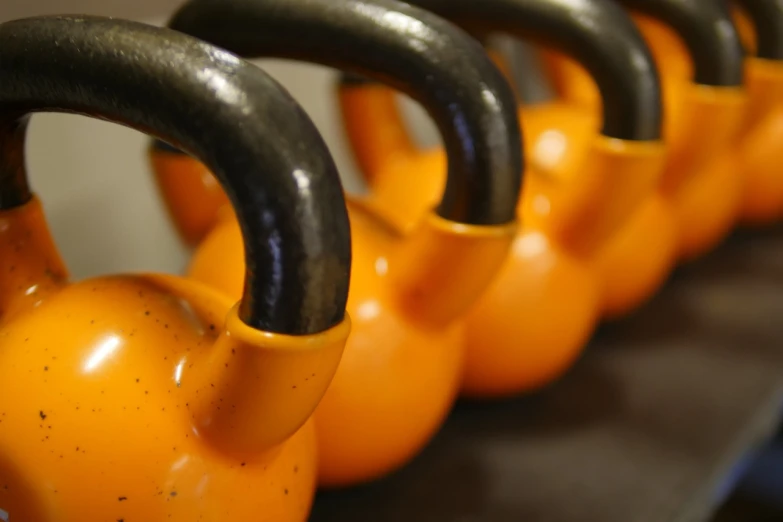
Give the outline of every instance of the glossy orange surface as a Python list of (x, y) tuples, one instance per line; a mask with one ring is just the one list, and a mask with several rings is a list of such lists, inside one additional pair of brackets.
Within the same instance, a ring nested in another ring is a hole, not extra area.
[[(530, 142), (528, 157), (539, 175), (530, 177), (530, 186), (524, 197), (523, 221), (553, 233), (552, 225), (560, 223), (561, 236), (581, 252), (582, 262), (591, 267), (599, 289), (598, 315), (611, 318), (626, 314), (651, 296), (672, 268), (676, 254), (677, 231), (673, 228), (673, 208), (655, 191), (655, 185), (663, 182), (661, 175), (665, 160), (664, 147), (629, 143), (618, 140), (593, 140), (592, 151), (590, 137), (597, 133), (597, 119), (592, 111), (578, 111), (562, 101), (527, 107), (522, 113)], [(589, 151), (594, 159), (587, 167), (580, 167), (579, 162)], [(645, 235), (638, 234), (641, 226), (647, 227)]]
[[(594, 265), (604, 280), (604, 315), (610, 318), (625, 315), (649, 299), (664, 281), (679, 259), (687, 260), (699, 257), (713, 248), (728, 235), (739, 217), (743, 182), (733, 147), (741, 130), (748, 98), (743, 89), (702, 86), (690, 83), (692, 64), (682, 42), (669, 29), (650, 19), (640, 16), (635, 18), (650, 45), (661, 73), (665, 115), (664, 138), (668, 148), (668, 157), (658, 190), (610, 243), (596, 255)], [(560, 95), (569, 102), (597, 113), (600, 101), (595, 84), (579, 65), (565, 57), (545, 52), (547, 68)]]
[(0, 381), (9, 392), (0, 396), (0, 507), (11, 521), (94, 522), (125, 520), (220, 521), (233, 520), (306, 521), (316, 478), (316, 450), (312, 423), (307, 421), (334, 374), (350, 327), (348, 321), (318, 335), (294, 337), (263, 333), (241, 322), (229, 299), (199, 283), (172, 276), (147, 275), (103, 277), (70, 284), (47, 228), (37, 199), (13, 210), (0, 212)]
[[(505, 259), (514, 236), (515, 226), (481, 227), (454, 224), (430, 214), (423, 220), (411, 221), (406, 229), (398, 228), (367, 205), (355, 202), (349, 204), (353, 245), (351, 285), (347, 309), (355, 322), (339, 369), (315, 415), (319, 446), (320, 483), (325, 486), (344, 486), (377, 478), (402, 466), (422, 449), (444, 420), (457, 396), (463, 365), (463, 329), (458, 320), (477, 299)], [(235, 219), (227, 213), (196, 251), (188, 275), (234, 296), (241, 295), (243, 267), (241, 235)]]
[(564, 249), (541, 231), (526, 229), (517, 236), (510, 256), (495, 280), (468, 317), (465, 336), (467, 348), (462, 390), (465, 395), (475, 397), (497, 397), (530, 391), (550, 383), (562, 375), (581, 353), (594, 329), (598, 315), (599, 289), (595, 275), (583, 260)]
[(739, 166), (744, 181), (741, 214), (742, 221), (749, 225), (764, 225), (783, 218), (783, 174), (780, 168), (783, 156), (780, 145), (783, 141), (783, 62), (758, 58), (753, 55), (756, 49), (756, 37), (752, 22), (738, 9), (733, 9), (733, 17), (749, 55), (745, 61), (745, 71), (749, 102), (743, 125), (742, 139), (737, 146)]
[(599, 275), (602, 284), (601, 297), (602, 316), (606, 319), (614, 319), (622, 317), (633, 311), (650, 299), (666, 280), (676, 264), (678, 231), (674, 210), (669, 199), (657, 194), (653, 194), (603, 248), (596, 252), (592, 260), (592, 265)]
[(152, 145), (148, 153), (158, 187), (169, 214), (181, 237), (188, 246), (196, 246), (216, 223), (219, 210), (228, 205), (228, 199), (217, 180), (203, 164), (193, 161), (186, 154), (162, 150)]
[[(557, 379), (582, 351), (602, 311), (602, 282), (593, 260), (625, 221), (652, 193), (663, 167), (665, 149), (662, 144), (607, 139), (599, 136), (599, 122), (592, 110), (557, 103), (520, 110), (528, 166), (519, 212), (523, 228), (518, 232), (512, 252), (499, 274), (469, 316), (466, 329), (467, 361), (463, 378), (463, 393), (471, 396), (492, 397), (528, 391)], [(393, 91), (381, 85), (343, 86), (338, 94), (346, 131), (369, 186), (368, 205), (401, 227), (407, 227), (418, 214), (435, 204), (445, 182), (446, 162), (440, 149), (418, 150), (410, 140), (400, 116)]]
[(738, 146), (739, 168), (743, 176), (744, 184), (742, 207), (742, 218), (745, 223), (756, 225), (766, 224), (783, 218), (783, 171), (779, 168), (783, 161), (783, 152), (780, 146), (783, 141), (783, 63), (755, 58), (747, 58), (746, 63), (746, 78), (750, 99), (750, 106), (744, 123), (746, 130)]

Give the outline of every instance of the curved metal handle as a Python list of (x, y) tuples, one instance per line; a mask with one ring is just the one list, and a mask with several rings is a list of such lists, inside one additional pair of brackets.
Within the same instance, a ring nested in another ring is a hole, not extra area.
[(414, 4), (442, 16), (475, 34), (483, 35), (489, 32), (502, 32), (558, 50), (580, 63), (593, 77), (599, 89), (603, 102), (603, 135), (626, 140), (658, 140), (661, 135), (661, 97), (657, 72), (654, 61), (641, 35), (633, 22), (623, 9), (611, 0), (409, 0)]
[(694, 66), (694, 81), (698, 84), (712, 86), (733, 87), (743, 85), (743, 65), (744, 53), (739, 35), (733, 23), (729, 12), (721, 1), (711, 0), (620, 0), (621, 5), (656, 19), (672, 28), (683, 40), (691, 56)]
[(747, 13), (754, 27), (757, 42), (756, 56), (763, 59), (774, 60), (783, 60), (783, 3), (777, 0), (735, 0), (737, 4)]
[(31, 198), (25, 170), (24, 145), (28, 117), (31, 112), (50, 111), (78, 113), (116, 122), (158, 137), (194, 155), (211, 168), (231, 199), (242, 229), (247, 263), (245, 287), (240, 313), (246, 324), (266, 331), (289, 334), (308, 334), (325, 330), (342, 321), (347, 300), (350, 253), (349, 225), (338, 172), (319, 133), (301, 108), (274, 80), (253, 66), (224, 51), (174, 31), (126, 21), (81, 16), (32, 18), (0, 24), (0, 208), (7, 209), (22, 205)]
[(205, 40), (246, 57), (277, 57), (308, 61), (371, 77), (404, 92), (421, 103), (436, 123), (442, 136), (448, 160), (448, 179), (438, 210), (439, 216), (452, 221), (481, 225), (505, 224), (515, 219), (523, 165), (515, 98), (510, 88), (479, 45), (460, 30), (436, 16), (406, 4), (392, 0), (192, 0), (171, 19), (170, 27)]

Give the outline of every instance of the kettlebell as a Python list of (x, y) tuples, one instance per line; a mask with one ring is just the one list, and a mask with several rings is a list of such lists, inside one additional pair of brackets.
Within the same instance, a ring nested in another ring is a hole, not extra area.
[(733, 4), (734, 19), (748, 52), (745, 61), (746, 85), (749, 99), (740, 139), (736, 145), (744, 184), (741, 213), (743, 223), (749, 225), (764, 225), (780, 220), (783, 215), (783, 178), (778, 167), (783, 159), (779, 144), (783, 142), (783, 5), (771, 0), (736, 0)]
[[(494, 283), (470, 313), (467, 324), (467, 359), (463, 382), (464, 395), (486, 397), (511, 395), (537, 389), (560, 377), (580, 354), (595, 327), (601, 311), (602, 282), (592, 265), (593, 257), (651, 193), (662, 168), (665, 150), (659, 140), (661, 109), (657, 73), (651, 56), (629, 16), (612, 1), (496, 0), (414, 0), (415, 4), (429, 9), (480, 36), (496, 30), (562, 50), (584, 63), (600, 85), (603, 101), (602, 122), (588, 110), (559, 102), (521, 109), (529, 168), (520, 211), (523, 227), (517, 237), (512, 254)], [(415, 196), (423, 207), (433, 198), (435, 187), (443, 186), (442, 168), (437, 163), (438, 150), (420, 151), (411, 146), (387, 88), (343, 82), (340, 99), (346, 128), (359, 162), (366, 170), (371, 192), (388, 205), (401, 208)], [(387, 96), (377, 110), (371, 108), (383, 95)]]
[[(743, 54), (740, 40), (729, 13), (720, 2), (703, 2), (699, 0), (623, 0), (623, 5), (633, 11), (637, 23), (644, 34), (660, 67), (665, 104), (665, 120), (664, 137), (670, 152), (660, 189), (667, 197), (675, 216), (676, 230), (676, 258), (685, 261), (694, 259), (713, 249), (729, 234), (739, 217), (742, 187), (742, 178), (733, 145), (738, 138), (747, 103), (747, 94), (743, 86)], [(560, 92), (567, 98), (600, 108), (596, 89), (590, 84), (588, 76), (571, 62), (550, 58), (558, 63), (549, 68), (563, 67), (559, 77)], [(633, 235), (643, 250), (637, 257), (648, 257), (651, 245), (664, 241), (663, 235), (655, 243), (639, 227)], [(624, 241), (632, 251), (633, 238)], [(656, 246), (658, 253), (665, 250)]]
[[(353, 243), (352, 282), (348, 305), (354, 324), (340, 367), (315, 416), (319, 447), (320, 483), (325, 486), (345, 486), (378, 478), (402, 466), (417, 454), (437, 431), (457, 396), (463, 365), (462, 317), (498, 272), (516, 234), (515, 210), (520, 192), (523, 161), (513, 93), (478, 43), (451, 24), (425, 11), (391, 0), (191, 0), (171, 18), (169, 26), (247, 57), (272, 57), (304, 60), (388, 82), (421, 102), (435, 122), (446, 145), (448, 180), (440, 201), (403, 226), (367, 202), (348, 199)], [(239, 228), (230, 214), (223, 213), (195, 252), (188, 274), (235, 297), (241, 292), (243, 265)]]
[[(177, 32), (122, 20), (82, 16), (50, 16), (0, 23), (0, 348), (0, 381), (6, 391), (0, 398), (0, 508), (4, 520), (46, 522), (245, 520), (306, 521), (315, 486), (316, 447), (310, 417), (335, 373), (350, 327), (345, 310), (351, 254), (348, 218), (336, 168), (317, 130), (293, 99), (267, 75), (233, 55)], [(204, 161), (226, 189), (241, 227), (247, 267), (239, 303), (196, 281), (163, 274), (123, 274), (70, 282), (47, 226), (41, 203), (31, 192), (25, 169), (24, 145), (29, 114), (44, 111), (78, 113), (118, 123), (151, 134)]]

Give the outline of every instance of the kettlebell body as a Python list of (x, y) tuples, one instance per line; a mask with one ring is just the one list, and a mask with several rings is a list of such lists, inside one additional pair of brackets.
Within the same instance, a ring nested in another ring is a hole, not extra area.
[[(591, 263), (592, 256), (654, 188), (663, 164), (664, 149), (657, 139), (660, 121), (657, 77), (646, 49), (627, 14), (609, 2), (579, 2), (567, 6), (551, 2), (496, 1), (486, 2), (445, 2), (421, 0), (414, 2), (467, 28), (479, 27), (483, 32), (502, 31), (567, 51), (590, 65), (608, 93), (616, 94), (612, 103), (606, 103), (603, 121), (589, 110), (572, 104), (554, 103), (520, 109), (519, 118), (525, 130), (524, 143), (528, 168), (518, 212), (523, 226), (501, 271), (468, 316), (466, 330), (467, 359), (463, 376), (463, 394), (480, 397), (504, 396), (529, 391), (556, 380), (572, 364), (590, 338), (600, 312), (601, 282)], [(349, 139), (369, 186), (366, 202), (404, 227), (421, 210), (434, 204), (446, 177), (439, 150), (418, 150), (408, 137), (391, 89), (344, 78), (339, 91), (339, 101)], [(594, 27), (615, 26), (619, 35), (614, 42), (594, 32)], [(631, 55), (647, 57), (648, 61), (632, 59)]]
[(192, 247), (198, 244), (213, 226), (222, 209), (230, 207), (229, 201), (224, 191), (211, 172), (201, 163), (193, 160), (189, 156), (157, 139), (148, 150), (148, 160), (156, 173), (155, 180), (159, 191), (163, 197), (164, 204), (172, 221), (185, 244)]
[(688, 80), (693, 77), (694, 69), (687, 49), (673, 32), (655, 20), (639, 16), (637, 21), (661, 66), (662, 75), (668, 78), (664, 93), (673, 103), (666, 113), (671, 126), (665, 130), (665, 138), (670, 145), (670, 155), (662, 185), (663, 190), (670, 193), (678, 229), (678, 258), (687, 261), (697, 258), (713, 249), (730, 233), (737, 221), (741, 201), (742, 181), (735, 152), (730, 150), (739, 136), (748, 98), (743, 84), (718, 88), (694, 84)]
[(739, 169), (743, 177), (743, 186), (741, 216), (743, 223), (757, 226), (775, 222), (783, 216), (783, 180), (778, 167), (780, 161), (779, 144), (783, 136), (783, 99), (780, 93), (783, 86), (783, 49), (779, 43), (783, 32), (783, 9), (776, 2), (767, 0), (745, 0), (732, 3), (732, 15), (743, 41), (747, 54), (745, 61), (745, 75), (749, 101), (743, 124), (742, 137), (736, 147), (739, 160)]
[(740, 142), (737, 146), (738, 168), (743, 178), (741, 216), (743, 223), (757, 226), (779, 221), (783, 215), (783, 177), (777, 166), (781, 161), (779, 145), (783, 139), (783, 100), (780, 93), (783, 88), (783, 62), (752, 57), (746, 59), (746, 79), (749, 98), (749, 106), (744, 123), (745, 131)]
[[(470, 285), (447, 293), (441, 288), (454, 280), (452, 276), (470, 270), (491, 276), (507, 253), (514, 226), (490, 229), (460, 225), (457, 232), (453, 224), (435, 215), (430, 216), (418, 232), (409, 235), (390, 226), (388, 221), (363, 204), (348, 199), (353, 242), (352, 284), (347, 309), (353, 321), (353, 330), (334, 380), (315, 414), (319, 445), (321, 484), (329, 486), (340, 486), (381, 476), (410, 460), (435, 433), (449, 411), (456, 397), (463, 368), (463, 326), (449, 319), (455, 309), (464, 309), (475, 299)], [(196, 250), (188, 272), (190, 276), (232, 296), (240, 295), (242, 278), (241, 238), (235, 219), (230, 216), (221, 220)], [(215, 258), (224, 258), (224, 262), (217, 264)]]
[[(263, 520), (306, 521), (316, 481), (316, 446), (312, 421), (267, 454), (248, 454), (226, 459), (214, 454), (193, 428), (190, 419), (196, 398), (187, 369), (210, 364), (222, 332), (224, 319), (233, 303), (210, 288), (173, 276), (144, 276), (104, 277), (66, 285), (64, 268), (54, 258), (42, 267), (39, 248), (53, 249), (38, 200), (33, 200), (25, 206), (0, 213), (2, 269), (16, 273), (14, 281), (31, 293), (21, 302), (10, 303), (13, 310), (0, 322), (0, 378), (8, 390), (35, 390), (31, 393), (10, 395), (2, 406), (3, 427), (0, 431), (0, 475), (8, 485), (0, 494), (0, 508), (17, 520), (87, 521), (112, 519), (171, 520), (221, 520), (227, 516), (256, 521), (261, 508)], [(223, 356), (227, 364), (241, 364), (241, 358)], [(249, 387), (236, 391), (241, 395), (255, 392)], [(261, 336), (248, 327), (251, 336)]]
[[(340, 487), (376, 479), (401, 467), (423, 448), (443, 422), (458, 393), (464, 355), (461, 318), (489, 284), (508, 253), (516, 231), (515, 212), (521, 184), (522, 161), (519, 129), (513, 93), (478, 44), (452, 25), (425, 11), (391, 0), (360, 0), (336, 4), (328, 0), (232, 0), (228, 10), (224, 1), (195, 0), (185, 5), (171, 20), (170, 27), (250, 57), (286, 57), (318, 63), (370, 77), (389, 79), (424, 104), (444, 138), (446, 153), (442, 160), (449, 184), (438, 203), (404, 223), (360, 200), (350, 200), (353, 257), (348, 310), (357, 317), (339, 369), (315, 415), (319, 454), (319, 484), (328, 487)], [(242, 291), (244, 266), (240, 228), (231, 212), (217, 211), (216, 222), (196, 248), (187, 274), (235, 298)], [(414, 22), (428, 31), (412, 31), (409, 24), (379, 24), (379, 13)], [(301, 27), (308, 27), (308, 40), (300, 38)], [(428, 70), (427, 78), (417, 71)]]
[[(70, 16), (33, 18), (0, 24), (0, 259), (0, 378), (7, 392), (0, 397), (0, 519), (42, 522), (95, 522), (109, 520), (170, 520), (174, 522), (241, 520), (300, 522), (307, 520), (316, 481), (316, 440), (311, 416), (336, 371), (350, 327), (345, 313), (350, 265), (349, 225), (337, 171), (314, 125), (284, 90), (265, 74), (231, 54), (174, 31), (108, 18)], [(23, 146), (30, 113), (55, 108), (120, 123), (175, 144), (206, 163), (226, 189), (242, 227), (247, 266), (239, 303), (200, 283), (180, 277), (152, 274), (105, 276), (71, 283), (47, 227), (41, 204), (28, 187)], [(237, 96), (218, 100), (205, 75)], [(307, 215), (290, 211), (286, 204), (310, 209)], [(272, 257), (267, 237), (277, 238)], [(289, 182), (296, 175), (307, 191)], [(294, 277), (269, 277), (290, 271)], [(302, 145), (309, 152), (292, 155)]]

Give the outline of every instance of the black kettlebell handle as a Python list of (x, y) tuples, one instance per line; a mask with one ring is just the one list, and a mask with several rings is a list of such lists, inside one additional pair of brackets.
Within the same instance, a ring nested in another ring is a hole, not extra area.
[(275, 81), (255, 67), (222, 50), (174, 31), (127, 21), (85, 16), (48, 16), (0, 23), (0, 210), (17, 208), (32, 199), (25, 168), (24, 143), (30, 113), (51, 111), (83, 114), (125, 125), (165, 140), (198, 158), (214, 172), (233, 203), (243, 234), (247, 266), (240, 315), (248, 325), (266, 331), (293, 335), (316, 333), (330, 328), (343, 320), (348, 290), (351, 251), (348, 219), (338, 172), (319, 133), (301, 108)]
[(658, 140), (661, 135), (661, 98), (658, 75), (653, 59), (642, 37), (633, 22), (623, 9), (611, 0), (410, 0), (413, 4), (433, 12), (453, 22), (480, 38), (492, 33), (501, 32), (557, 50), (569, 56), (583, 66), (595, 80), (603, 100), (603, 123), (602, 134), (608, 137), (627, 140)]
[(274, 57), (308, 61), (363, 75), (388, 84), (419, 101), (436, 123), (444, 142), (448, 163), (447, 184), (437, 211), (445, 220), (475, 225), (495, 225), (509, 223), (515, 219), (523, 165), (519, 126), (513, 92), (479, 45), (462, 31), (431, 13), (394, 0), (193, 0), (182, 7), (171, 20), (169, 26), (246, 57)]
[(722, 4), (724, 0), (619, 0), (625, 7), (655, 19), (670, 27), (683, 39), (694, 64), (694, 82), (701, 85), (720, 87), (737, 87), (743, 85), (744, 73), (743, 63), (744, 53), (740, 39), (726, 6)]
[(778, 61), (783, 60), (783, 3), (776, 0), (734, 0), (748, 16), (753, 24), (756, 37), (756, 57), (763, 59), (774, 60)]

